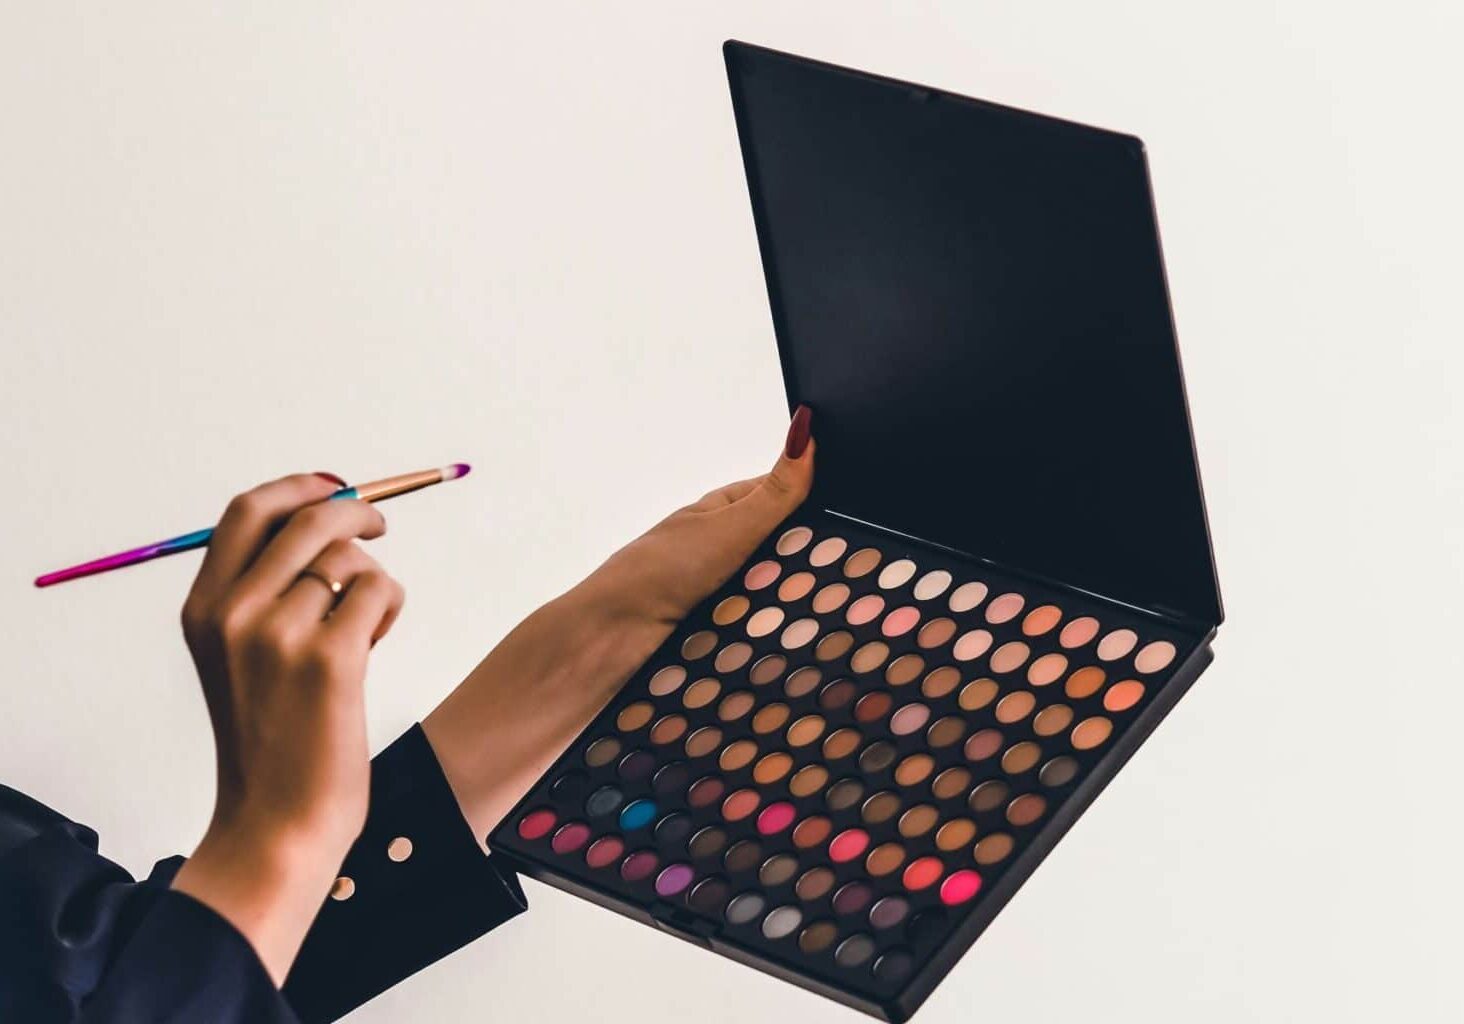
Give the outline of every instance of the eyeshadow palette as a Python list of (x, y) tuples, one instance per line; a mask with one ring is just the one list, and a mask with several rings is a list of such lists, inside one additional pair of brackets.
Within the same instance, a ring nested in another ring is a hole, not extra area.
[(1137, 140), (730, 42), (726, 58), (790, 404), (810, 404), (819, 447), (814, 494), (741, 570), (689, 616), (490, 837), (490, 846), (523, 872), (886, 1020), (907, 1019), (1210, 661), (1220, 608), (1143, 161)]

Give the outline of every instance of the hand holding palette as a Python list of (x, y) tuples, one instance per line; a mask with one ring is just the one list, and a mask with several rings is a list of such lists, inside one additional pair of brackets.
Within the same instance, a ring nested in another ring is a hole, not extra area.
[(887, 1020), (908, 1018), (1205, 666), (1221, 615), (1141, 146), (1138, 140), (731, 43), (727, 61), (789, 400), (813, 407), (820, 451), (814, 494), (737, 575), (692, 614), (489, 838), (523, 872)]

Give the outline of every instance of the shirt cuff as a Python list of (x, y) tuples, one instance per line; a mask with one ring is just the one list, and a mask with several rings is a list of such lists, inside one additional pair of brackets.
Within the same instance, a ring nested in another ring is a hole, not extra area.
[(463, 817), (459, 805), (420, 726), (413, 727), (373, 759), (369, 813), (363, 832), (348, 854), (334, 888), (310, 930), (282, 991), (304, 1024), (333, 1020), (525, 910), (528, 906), (515, 876), (484, 851)]

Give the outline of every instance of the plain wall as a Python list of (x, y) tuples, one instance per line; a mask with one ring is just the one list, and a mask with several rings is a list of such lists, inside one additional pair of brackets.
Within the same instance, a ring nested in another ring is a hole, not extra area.
[[(136, 872), (196, 842), (211, 806), (211, 736), (175, 621), (196, 555), (46, 591), (29, 587), (36, 572), (211, 522), (231, 492), (281, 472), (326, 469), (355, 480), (460, 459), (478, 467), (461, 485), (392, 503), (378, 553), (409, 589), (405, 617), (372, 662), (369, 723), (376, 747), (422, 716), (511, 625), (674, 506), (769, 465), (784, 434), (785, 408), (718, 44), (732, 36), (1143, 136), (1150, 155), (1228, 619), (1210, 670), (927, 1003), (919, 1020), (1286, 1021), (1457, 1020), (1458, 811), (1464, 498), (1457, 115), (1457, 4), (1223, 3), (739, 3), (4, 4), (0, 22), (0, 464), (7, 479), (0, 558), (0, 778), (98, 828), (104, 852)], [(853, 1021), (841, 1007), (530, 882), (531, 913), (380, 997), (351, 1020)]]

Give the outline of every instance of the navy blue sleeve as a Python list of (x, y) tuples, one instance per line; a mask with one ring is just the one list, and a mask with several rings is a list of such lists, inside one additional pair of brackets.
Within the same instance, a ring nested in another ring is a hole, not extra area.
[(97, 852), (97, 834), (12, 789), (0, 785), (0, 1021), (91, 1024), (116, 1021), (311, 1024), (336, 1018), (525, 909), (522, 893), (511, 873), (501, 873), (472, 835), (420, 728), (413, 728), (373, 761), (371, 806), (362, 835), (348, 856), (331, 899), (326, 899), (281, 994), (245, 938), (226, 920), (195, 899), (168, 888), (183, 859), (165, 859), (141, 884)]

